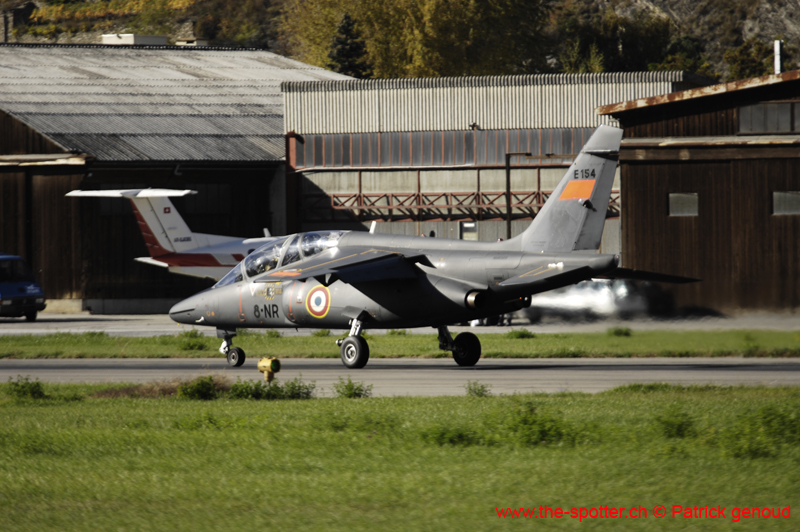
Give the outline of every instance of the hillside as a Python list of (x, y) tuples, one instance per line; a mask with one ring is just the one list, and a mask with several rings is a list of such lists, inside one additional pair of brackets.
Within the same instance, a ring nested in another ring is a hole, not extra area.
[[(629, 14), (637, 9), (645, 9), (671, 19), (679, 32), (700, 41), (715, 70), (722, 73), (726, 70), (722, 56), (728, 50), (742, 44), (747, 39), (755, 37), (764, 42), (768, 42), (781, 37), (786, 47), (797, 56), (796, 50), (800, 42), (800, 2), (793, 0), (745, 0), (741, 2), (734, 0), (612, 0), (615, 11), (624, 14)], [(794, 57), (794, 64), (796, 69), (798, 57)]]
[[(6, 12), (7, 42), (99, 43), (102, 33), (166, 34), (171, 41), (193, 37), (209, 39), (211, 45), (265, 48), (322, 66), (326, 55), (317, 52), (316, 59), (303, 54), (308, 45), (297, 38), (297, 12), (304, 5), (326, 5), (335, 13), (343, 4), (337, 0), (150, 0), (146, 2), (139, 0), (42, 0), (24, 3), (11, 0), (0, 0), (0, 9), (15, 9)], [(625, 61), (619, 58), (609, 59), (609, 51), (619, 47), (621, 57), (626, 55), (622, 42), (616, 46), (613, 35), (624, 37), (626, 29), (613, 33), (610, 49), (607, 27), (623, 20), (670, 19), (668, 41), (688, 36), (696, 43), (709, 72), (717, 72), (724, 80), (730, 71), (723, 58), (726, 51), (734, 49), (753, 36), (771, 49), (771, 41), (777, 37), (783, 38), (790, 61), (789, 68), (797, 68), (800, 52), (800, 0), (556, 0), (545, 35), (550, 50), (545, 52), (547, 68), (556, 71), (598, 71), (614, 69), (641, 68), (653, 61)], [(604, 40), (605, 64), (588, 54), (598, 52), (586, 43), (588, 32)], [(336, 28), (320, 28), (316, 21), (310, 32), (317, 32), (324, 47)], [(441, 4), (442, 0), (412, 0), (418, 4)], [(651, 46), (650, 39), (635, 37), (642, 47)], [(575, 60), (571, 66), (564, 60), (570, 53)], [(763, 48), (758, 61), (769, 60)], [(640, 26), (636, 35), (650, 35)], [(456, 9), (457, 0), (448, 0), (448, 5)], [(565, 14), (573, 18), (565, 23)]]

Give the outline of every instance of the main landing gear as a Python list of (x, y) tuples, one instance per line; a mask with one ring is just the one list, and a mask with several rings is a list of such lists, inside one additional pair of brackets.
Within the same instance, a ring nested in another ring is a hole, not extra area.
[(363, 321), (359, 319), (353, 319), (351, 323), (351, 329), (348, 337), (336, 341), (340, 349), (341, 359), (345, 366), (352, 369), (359, 369), (364, 367), (367, 363), (369, 359), (369, 347), (365, 339), (360, 336), (363, 329)]
[(474, 366), (480, 358), (481, 354), (481, 346), (480, 341), (477, 336), (469, 332), (459, 333), (455, 339), (453, 339), (447, 327), (443, 326), (438, 328), (439, 347), (441, 350), (452, 351), (454, 361), (460, 366)]
[(226, 356), (228, 364), (233, 367), (239, 367), (243, 365), (246, 359), (246, 356), (244, 350), (238, 347), (232, 347), (232, 339), (236, 334), (236, 330), (232, 331), (217, 329), (217, 337), (223, 339), (223, 341), (219, 351)]
[[(480, 341), (474, 334), (467, 332), (461, 333), (454, 340), (446, 326), (438, 328), (440, 349), (453, 352), (453, 358), (458, 365), (467, 367), (474, 366), (481, 357), (481, 346)], [(363, 321), (355, 318), (351, 323), (350, 333), (346, 338), (335, 341), (341, 350), (341, 358), (344, 365), (352, 369), (359, 369), (364, 367), (369, 359), (369, 347), (365, 339), (360, 336), (363, 329)]]

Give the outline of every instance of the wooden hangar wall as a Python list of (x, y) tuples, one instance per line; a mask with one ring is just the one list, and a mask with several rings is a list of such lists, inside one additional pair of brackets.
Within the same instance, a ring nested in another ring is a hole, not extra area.
[(174, 301), (211, 286), (213, 281), (172, 274), (165, 269), (135, 262), (135, 258), (149, 255), (128, 199), (69, 198), (64, 195), (74, 189), (170, 188), (199, 190), (199, 194), (183, 198), (170, 198), (193, 231), (247, 237), (259, 237), (271, 218), (280, 214), (270, 212), (269, 200), (273, 181), (282, 177), (284, 171), (282, 163), (264, 163), (259, 165), (209, 164), (107, 164), (64, 164), (53, 154), (48, 164), (8, 156), (0, 158), (0, 206), (4, 221), (0, 228), (0, 251), (22, 256), (28, 261), (45, 289), (49, 305), (60, 299), (65, 310), (89, 310), (100, 313), (165, 311)]
[(800, 247), (796, 246), (800, 229), (800, 71), (719, 86), (714, 91), (690, 91), (678, 98), (638, 102), (636, 109), (632, 102), (600, 109), (617, 117), (625, 131), (621, 154), (622, 202), (626, 206), (622, 220), (622, 253), (625, 266), (699, 278), (703, 282), (671, 288), (678, 305), (709, 308), (724, 312), (757, 309), (783, 311), (800, 309)]

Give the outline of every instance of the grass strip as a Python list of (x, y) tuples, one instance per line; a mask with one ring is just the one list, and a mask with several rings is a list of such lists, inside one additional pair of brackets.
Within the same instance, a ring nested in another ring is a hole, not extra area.
[[(0, 388), (0, 529), (5, 531), (138, 530), (505, 530), (515, 525), (497, 515), (497, 508), (584, 507), (726, 506), (726, 519), (657, 518), (592, 520), (589, 529), (662, 530), (686, 529), (711, 530), (794, 530), (796, 519), (746, 519), (733, 525), (732, 508), (787, 508), (800, 498), (800, 388), (633, 385), (594, 395), (574, 393), (481, 397), (326, 399), (276, 401), (236, 400), (224, 394), (211, 401), (182, 399), (175, 394), (158, 398), (97, 397), (115, 385), (43, 385), (44, 397), (21, 399), (4, 383)], [(573, 519), (536, 519), (537, 527), (574, 530), (579, 524)]]
[[(614, 328), (607, 333), (522, 334), (513, 330), (503, 334), (479, 334), (484, 358), (569, 358), (592, 357), (700, 357), (739, 356), (762, 357), (800, 357), (800, 332), (749, 330), (723, 331), (623, 331), (622, 335)], [(99, 333), (3, 336), (0, 345), (0, 358), (177, 358), (222, 357), (218, 350), (220, 340), (204, 336), (195, 330), (176, 335), (151, 337), (120, 337)], [(243, 348), (249, 356), (271, 356), (305, 358), (337, 358), (340, 350), (334, 345), (335, 337), (318, 335), (283, 337), (277, 331), (257, 332), (245, 331), (235, 338), (235, 345)], [(371, 357), (386, 358), (409, 357), (437, 358), (450, 356), (449, 352), (439, 351), (436, 335), (400, 334), (368, 334)]]

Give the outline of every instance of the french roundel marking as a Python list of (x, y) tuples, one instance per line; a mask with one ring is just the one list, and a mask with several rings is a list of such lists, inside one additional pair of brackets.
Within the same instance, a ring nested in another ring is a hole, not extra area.
[(324, 318), (328, 313), (330, 306), (330, 293), (326, 286), (319, 285), (308, 292), (306, 299), (306, 308), (310, 315), (316, 318)]

